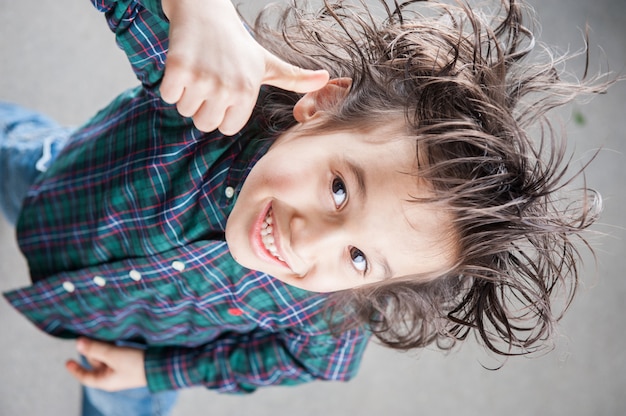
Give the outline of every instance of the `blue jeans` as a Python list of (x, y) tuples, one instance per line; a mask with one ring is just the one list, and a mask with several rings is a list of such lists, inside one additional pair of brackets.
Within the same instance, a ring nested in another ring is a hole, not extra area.
[[(157, 393), (150, 393), (146, 387), (130, 389), (113, 392), (109, 392), (98, 389), (82, 386), (82, 416), (166, 416), (170, 414), (177, 397), (177, 391), (168, 391)], [(82, 365), (88, 368), (89, 365), (84, 357), (81, 357)]]
[[(45, 171), (66, 143), (73, 129), (62, 127), (52, 120), (42, 115), (14, 105), (0, 102), (0, 209), (11, 224), (15, 224), (27, 191), (41, 173)], [(177, 391), (169, 391), (153, 394), (146, 387), (113, 392), (108, 392), (93, 388), (83, 387), (82, 416), (164, 416), (170, 414), (177, 397)]]
[(62, 127), (44, 116), (24, 109), (14, 105), (0, 102), (0, 207), (5, 217), (11, 224), (15, 224), (24, 198), (28, 190), (40, 173), (44, 172), (57, 154), (65, 144), (72, 130)]

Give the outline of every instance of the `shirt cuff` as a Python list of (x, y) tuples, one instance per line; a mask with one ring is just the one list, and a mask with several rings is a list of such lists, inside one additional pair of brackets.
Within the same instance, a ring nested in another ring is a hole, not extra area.
[(153, 393), (168, 390), (175, 390), (188, 387), (202, 385), (203, 375), (203, 369), (199, 368), (192, 349), (186, 349), (174, 347), (149, 347), (145, 352), (144, 366), (149, 390)]

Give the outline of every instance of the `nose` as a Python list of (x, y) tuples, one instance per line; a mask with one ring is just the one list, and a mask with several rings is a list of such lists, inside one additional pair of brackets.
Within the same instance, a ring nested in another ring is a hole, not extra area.
[(310, 265), (315, 265), (321, 255), (328, 259), (332, 258), (334, 254), (341, 253), (342, 247), (345, 247), (347, 243), (347, 234), (346, 225), (342, 219), (337, 216), (331, 217), (319, 215), (294, 215), (290, 221), (290, 240), (291, 248), (297, 256)]

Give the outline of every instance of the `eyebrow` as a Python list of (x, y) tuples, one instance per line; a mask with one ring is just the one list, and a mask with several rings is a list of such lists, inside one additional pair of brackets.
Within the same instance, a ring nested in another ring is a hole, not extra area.
[(348, 168), (351, 174), (356, 181), (357, 187), (357, 191), (358, 195), (362, 202), (364, 202), (367, 196), (367, 190), (365, 177), (366, 177), (365, 169), (352, 160), (347, 157), (344, 157), (344, 162)]
[[(367, 197), (366, 176), (365, 169), (364, 169), (354, 161), (347, 157), (344, 157), (344, 162), (348, 168), (349, 171), (356, 181), (357, 185), (357, 193), (362, 203), (364, 203)], [(393, 277), (393, 273), (386, 258), (377, 250), (375, 250), (374, 261), (380, 265), (384, 271), (383, 281)]]

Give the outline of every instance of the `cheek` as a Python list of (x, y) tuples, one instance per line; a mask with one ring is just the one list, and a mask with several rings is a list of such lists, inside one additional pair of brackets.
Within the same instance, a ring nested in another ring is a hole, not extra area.
[(249, 178), (254, 188), (263, 189), (268, 193), (277, 197), (283, 194), (290, 195), (302, 192), (313, 183), (315, 182), (316, 172), (315, 164), (308, 160), (298, 159), (285, 155), (284, 158), (275, 157), (264, 160), (257, 165), (257, 172), (252, 171)]

